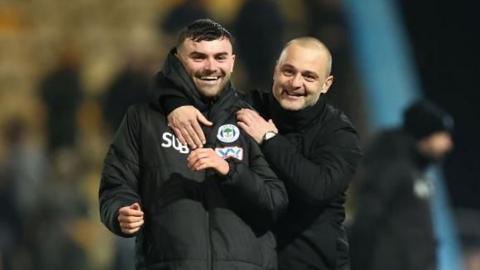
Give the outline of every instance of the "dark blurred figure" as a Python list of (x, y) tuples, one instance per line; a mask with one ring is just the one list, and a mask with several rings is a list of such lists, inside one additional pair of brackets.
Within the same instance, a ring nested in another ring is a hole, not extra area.
[(237, 43), (239, 59), (245, 64), (247, 77), (245, 89), (261, 89), (267, 92), (271, 87), (271, 83), (275, 61), (281, 50), (284, 43), (285, 23), (282, 15), (276, 2), (268, 0), (247, 0), (241, 8), (232, 27)]
[(433, 191), (431, 182), (426, 175), (427, 166), (435, 162), (440, 161), (453, 146), (451, 135), (453, 128), (453, 120), (447, 113), (429, 101), (422, 100), (412, 104), (404, 113), (402, 128), (384, 131), (376, 138), (368, 149), (358, 175), (356, 205), (357, 211), (352, 228), (351, 239), (352, 270), (396, 270), (425, 270), (436, 269), (436, 242), (431, 217), (430, 199)]
[(58, 67), (41, 81), (40, 88), (40, 92), (41, 98), (46, 107), (47, 113), (47, 137), (48, 149), (50, 153), (54, 152), (60, 148), (71, 148), (75, 143), (77, 128), (76, 113), (82, 101), (84, 91), (79, 72), (79, 56), (77, 52), (69, 48), (63, 51), (59, 58)]
[(364, 113), (358, 101), (361, 100), (361, 92), (359, 88), (359, 82), (355, 72), (351, 54), (351, 46), (345, 15), (343, 12), (342, 1), (338, 0), (303, 0), (306, 12), (307, 30), (307, 35), (315, 37), (323, 41), (330, 48), (333, 59), (336, 59), (331, 72), (335, 74), (335, 83), (333, 86), (335, 91), (330, 91), (327, 95), (330, 102), (346, 112), (351, 117), (362, 135), (362, 130), (366, 130)]
[(479, 228), (480, 220), (480, 212), (476, 209), (461, 208), (457, 208), (455, 211), (457, 226), (460, 237), (462, 247), (463, 259), (463, 265), (465, 266), (465, 270), (480, 270), (480, 226)]
[[(16, 183), (16, 175), (18, 166), (9, 160), (7, 160), (6, 164), (0, 164), (0, 203), (4, 209), (4, 210), (0, 216), (0, 269), (8, 270), (13, 268), (15, 255), (19, 247), (19, 242), (21, 241), (23, 224), (19, 207), (16, 196), (17, 192)], [(22, 139), (23, 135), (24, 126), (18, 122), (15, 121), (7, 124), (4, 134), (7, 145), (10, 149), (7, 150), (9, 158), (15, 151), (14, 150)]]
[(37, 190), (38, 198), (34, 213), (30, 214), (26, 230), (28, 234), (26, 238), (26, 244), (31, 255), (32, 268), (22, 267), (18, 269), (52, 270), (88, 270), (92, 269), (85, 250), (81, 243), (81, 238), (86, 236), (81, 234), (81, 226), (88, 220), (88, 206), (81, 187), (82, 174), (86, 168), (80, 162), (78, 155), (72, 155), (70, 151), (59, 151), (52, 160), (52, 166), (51, 173), (48, 178)]
[(191, 22), (202, 18), (206, 18), (210, 17), (205, 7), (205, 0), (183, 0), (168, 13), (164, 16), (160, 16), (158, 20), (158, 30), (160, 33), (160, 35), (164, 34), (165, 43), (163, 41), (165, 48), (170, 48), (176, 44), (176, 36), (180, 30)]
[(127, 63), (123, 69), (113, 80), (111, 84), (102, 97), (102, 109), (104, 117), (110, 131), (115, 131), (120, 124), (127, 109), (130, 105), (143, 102), (147, 100), (147, 95), (150, 76), (146, 62), (140, 56), (131, 54)]
[(171, 12), (166, 15), (164, 21), (160, 22), (161, 26), (160, 25), (161, 30), (169, 34), (175, 35), (184, 27), (192, 21), (199, 19), (208, 17), (208, 13), (204, 6), (204, 0), (184, 0), (183, 2), (171, 10)]
[[(15, 117), (7, 121), (3, 129), (3, 138), (7, 146), (6, 157), (5, 161), (0, 164), (0, 205), (5, 208), (0, 217), (0, 269), (4, 270), (15, 269), (20, 269), (19, 260), (28, 261), (28, 258), (19, 258), (20, 251), (23, 249), (26, 235), (25, 230), (29, 218), (35, 211), (36, 204), (38, 203), (38, 189), (44, 182), (47, 172), (47, 159), (41, 150), (32, 145), (27, 142), (27, 138), (28, 128), (26, 123), (23, 119)], [(21, 264), (23, 267), (27, 264)]]

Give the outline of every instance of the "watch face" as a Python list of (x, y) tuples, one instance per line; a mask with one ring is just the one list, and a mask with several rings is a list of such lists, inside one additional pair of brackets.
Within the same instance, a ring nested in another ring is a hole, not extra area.
[(267, 131), (269, 132), (266, 132), (265, 136), (265, 140), (266, 140), (270, 139), (276, 135), (276, 133), (271, 131)]

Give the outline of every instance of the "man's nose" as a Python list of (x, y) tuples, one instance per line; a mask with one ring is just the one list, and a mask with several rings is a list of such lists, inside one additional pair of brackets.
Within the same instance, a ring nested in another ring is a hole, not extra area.
[(216, 71), (218, 66), (217, 65), (216, 60), (214, 59), (209, 58), (208, 60), (207, 58), (205, 65), (205, 69), (211, 71)]
[(292, 87), (297, 88), (302, 86), (303, 82), (303, 76), (302, 78), (301, 74), (296, 74), (292, 77), (291, 82)]

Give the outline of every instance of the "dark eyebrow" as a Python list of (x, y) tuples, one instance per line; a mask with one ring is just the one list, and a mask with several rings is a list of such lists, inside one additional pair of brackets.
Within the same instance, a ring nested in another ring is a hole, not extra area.
[(194, 51), (190, 53), (190, 56), (193, 57), (199, 57), (199, 56), (201, 57), (205, 57), (206, 55), (206, 54), (196, 51)]

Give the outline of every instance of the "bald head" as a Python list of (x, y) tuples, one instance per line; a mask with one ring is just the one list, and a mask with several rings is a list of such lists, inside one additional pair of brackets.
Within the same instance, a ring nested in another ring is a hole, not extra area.
[(324, 61), (325, 73), (326, 76), (330, 75), (331, 71), (332, 63), (332, 57), (330, 52), (328, 48), (322, 42), (315, 38), (311, 37), (301, 37), (292, 40), (285, 44), (277, 62), (281, 62), (285, 59), (286, 55), (292, 47), (298, 47), (309, 50), (309, 51), (313, 52), (312, 56), (313, 56)]
[(273, 79), (272, 94), (284, 110), (297, 111), (316, 104), (322, 94), (326, 94), (333, 82), (333, 76), (330, 75), (332, 62), (332, 58), (330, 53), (326, 46), (317, 39), (309, 37), (301, 37), (293, 40), (287, 43), (283, 49), (275, 68)]

